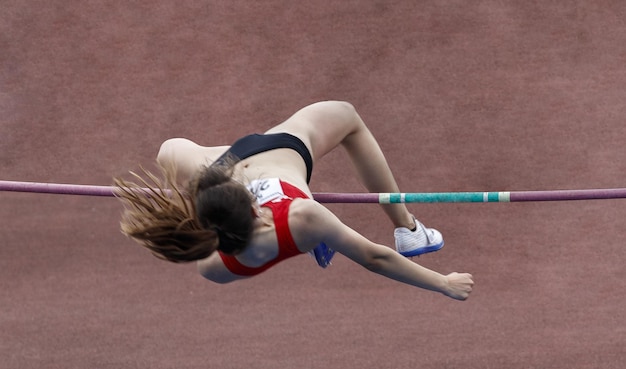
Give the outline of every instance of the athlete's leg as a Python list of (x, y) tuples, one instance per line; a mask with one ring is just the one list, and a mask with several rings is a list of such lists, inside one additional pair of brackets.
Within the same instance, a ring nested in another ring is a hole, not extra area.
[[(313, 157), (314, 162), (338, 146), (343, 146), (354, 164), (360, 179), (366, 188), (371, 192), (399, 192), (399, 189), (382, 151), (374, 137), (352, 105), (344, 102), (328, 101), (310, 105), (300, 110), (285, 122), (271, 129), (267, 133), (278, 132), (286, 132), (296, 135), (308, 145)], [(382, 205), (395, 227), (406, 227), (411, 229), (415, 227), (414, 219), (404, 204)]]
[[(355, 166), (362, 182), (370, 192), (386, 192), (390, 193), (399, 192), (398, 186), (381, 149), (376, 140), (352, 105), (344, 102), (334, 102), (330, 101), (313, 104), (300, 110), (285, 122), (271, 129), (268, 133), (287, 132), (297, 136), (302, 139), (309, 148), (315, 161), (322, 157), (337, 146), (343, 146), (346, 150)], [(412, 216), (404, 204), (386, 204), (381, 206), (397, 229), (393, 232), (396, 242), (396, 249), (405, 256), (414, 256), (440, 249), (443, 245), (443, 238), (437, 230), (426, 228)]]
[(209, 165), (227, 150), (230, 146), (203, 147), (190, 140), (182, 138), (174, 138), (164, 141), (160, 148), (157, 157), (157, 162), (165, 168), (173, 168), (176, 170), (177, 180), (180, 184), (185, 185), (192, 179), (203, 166)]

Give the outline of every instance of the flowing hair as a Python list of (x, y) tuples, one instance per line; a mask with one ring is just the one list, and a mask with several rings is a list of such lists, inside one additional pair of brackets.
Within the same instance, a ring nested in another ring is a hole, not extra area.
[(116, 196), (121, 200), (125, 207), (120, 224), (122, 233), (133, 239), (146, 248), (156, 257), (176, 263), (184, 263), (206, 258), (218, 249), (227, 254), (237, 254), (247, 245), (253, 229), (253, 220), (251, 205), (254, 198), (244, 185), (232, 179), (233, 170), (231, 165), (213, 165), (204, 168), (196, 179), (191, 182), (188, 189), (181, 188), (176, 182), (176, 171), (174, 167), (168, 168), (160, 167), (163, 179), (142, 168), (143, 176), (134, 172), (130, 172), (137, 182), (115, 178)]
[(116, 195), (126, 207), (120, 223), (122, 233), (133, 239), (146, 248), (155, 256), (161, 259), (177, 263), (189, 262), (205, 258), (215, 251), (219, 244), (219, 239), (215, 230), (203, 229), (195, 214), (195, 204), (191, 199), (188, 192), (178, 186), (175, 181), (175, 170), (161, 167), (161, 171), (164, 175), (164, 179), (160, 179), (152, 173), (142, 168), (143, 177), (135, 172), (129, 172), (139, 183), (128, 181), (115, 177)]

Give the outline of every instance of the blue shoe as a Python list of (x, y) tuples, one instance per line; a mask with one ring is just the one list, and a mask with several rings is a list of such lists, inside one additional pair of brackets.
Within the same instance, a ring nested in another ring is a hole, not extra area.
[(331, 260), (336, 252), (331, 249), (324, 243), (320, 243), (312, 252), (312, 253), (320, 267), (325, 268), (331, 264)]

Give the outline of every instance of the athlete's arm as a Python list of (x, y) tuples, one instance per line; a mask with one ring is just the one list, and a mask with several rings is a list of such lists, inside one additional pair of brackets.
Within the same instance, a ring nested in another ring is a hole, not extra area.
[(454, 299), (465, 300), (471, 291), (473, 284), (472, 275), (465, 273), (454, 273), (443, 275), (413, 262), (388, 247), (372, 242), (340, 221), (334, 214), (320, 204), (310, 200), (298, 201), (298, 206), (294, 203), (290, 212), (290, 228), (297, 244), (314, 245), (320, 242), (325, 242), (329, 247), (351, 259), (371, 271), (400, 282), (428, 290), (439, 292)]

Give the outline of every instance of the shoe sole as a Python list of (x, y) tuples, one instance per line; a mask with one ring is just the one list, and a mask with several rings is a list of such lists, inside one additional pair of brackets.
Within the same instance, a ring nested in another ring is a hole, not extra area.
[(317, 262), (320, 267), (325, 268), (331, 264), (331, 260), (336, 252), (329, 248), (326, 244), (322, 242), (312, 251)]
[(398, 252), (402, 255), (406, 257), (412, 257), (421, 255), (427, 253), (434, 252), (440, 250), (444, 245), (444, 241), (439, 244), (431, 245), (415, 249), (410, 251), (404, 252)]

